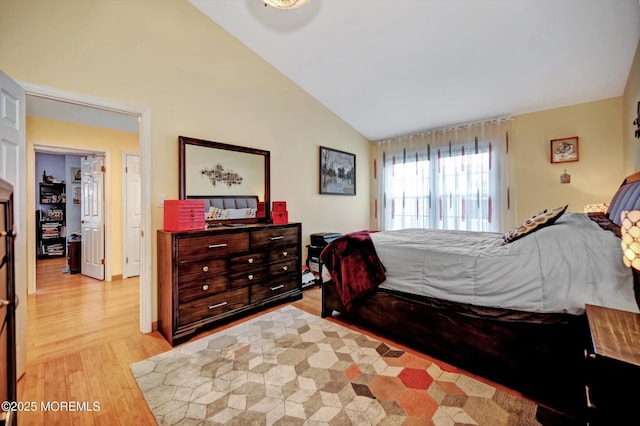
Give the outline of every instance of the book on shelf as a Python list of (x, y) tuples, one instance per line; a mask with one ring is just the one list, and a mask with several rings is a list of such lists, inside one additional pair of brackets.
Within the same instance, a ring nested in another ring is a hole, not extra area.
[(49, 255), (63, 255), (64, 253), (64, 245), (62, 244), (56, 243), (58, 244), (53, 244), (49, 245), (44, 248), (45, 253)]

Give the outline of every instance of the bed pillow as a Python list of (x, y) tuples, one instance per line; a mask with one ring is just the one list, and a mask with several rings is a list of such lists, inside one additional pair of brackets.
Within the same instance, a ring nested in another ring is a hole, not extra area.
[(223, 209), (212, 206), (209, 209), (206, 219), (209, 220), (237, 219), (252, 218), (256, 218), (256, 209), (252, 208), (232, 209)]
[(567, 209), (568, 205), (555, 208), (549, 211), (545, 210), (531, 217), (518, 226), (503, 234), (503, 239), (505, 244), (515, 241), (544, 227), (552, 225)]
[(236, 209), (226, 209), (228, 219), (233, 219), (252, 218), (256, 217), (256, 210), (251, 208), (240, 208)]
[(210, 206), (209, 210), (206, 217), (207, 220), (219, 220), (226, 219), (228, 218), (228, 214), (227, 210), (220, 208), (212, 206)]

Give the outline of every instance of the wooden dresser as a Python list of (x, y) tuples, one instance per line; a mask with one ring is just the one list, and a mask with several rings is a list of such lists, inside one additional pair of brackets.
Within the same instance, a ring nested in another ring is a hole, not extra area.
[(226, 319), (283, 299), (298, 299), (302, 297), (301, 278), (301, 226), (298, 222), (278, 225), (268, 224), (253, 224), (238, 228), (225, 226), (208, 230), (173, 232), (159, 230), (157, 235), (158, 253), (158, 329), (172, 345), (182, 343), (202, 328), (212, 326)]

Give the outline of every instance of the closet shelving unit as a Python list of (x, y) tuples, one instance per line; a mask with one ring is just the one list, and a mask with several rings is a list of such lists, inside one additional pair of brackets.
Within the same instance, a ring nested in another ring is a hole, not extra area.
[(61, 183), (39, 183), (39, 200), (40, 208), (37, 212), (38, 234), (38, 254), (39, 258), (63, 257), (66, 253), (66, 225), (65, 221), (66, 195), (65, 190), (66, 186), (64, 182)]

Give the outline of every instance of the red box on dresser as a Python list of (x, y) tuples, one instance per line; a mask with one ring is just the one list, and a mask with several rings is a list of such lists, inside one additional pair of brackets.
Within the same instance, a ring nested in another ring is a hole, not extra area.
[(263, 202), (257, 202), (257, 207), (256, 216), (257, 218), (261, 218), (265, 217), (265, 203)]
[(273, 211), (272, 214), (272, 222), (275, 224), (287, 224), (288, 222), (288, 212), (286, 211)]
[(206, 224), (205, 219), (205, 203), (201, 200), (164, 200), (164, 230), (169, 231), (201, 230), (205, 228)]
[(287, 205), (286, 201), (273, 201), (272, 204), (272, 210), (275, 212), (286, 212), (287, 210)]

